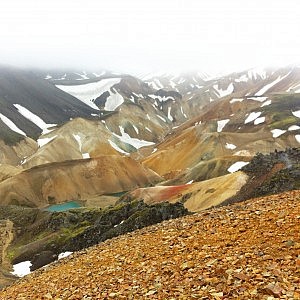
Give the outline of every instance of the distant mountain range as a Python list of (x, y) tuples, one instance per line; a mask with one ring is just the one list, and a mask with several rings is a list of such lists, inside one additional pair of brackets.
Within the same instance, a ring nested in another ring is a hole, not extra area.
[[(156, 173), (156, 178), (160, 185), (179, 185), (198, 182), (233, 173), (240, 166), (250, 161), (257, 152), (266, 153), (291, 147), (299, 147), (300, 139), (300, 66), (289, 66), (281, 69), (252, 69), (215, 78), (199, 72), (178, 74), (155, 74), (142, 78), (136, 78), (129, 75), (103, 71), (90, 73), (85, 72), (45, 71), (25, 70), (8, 67), (0, 67), (0, 164), (2, 203), (15, 203), (41, 207), (48, 204), (48, 199), (55, 199), (54, 202), (62, 202), (75, 199), (86, 201), (91, 197), (100, 197), (106, 193), (98, 184), (98, 189), (86, 188), (77, 193), (73, 191), (59, 193), (59, 187), (50, 170), (63, 164), (64, 170), (70, 168), (79, 185), (83, 178), (74, 174), (80, 172), (83, 162), (88, 166), (109, 154), (112, 162), (132, 158), (137, 167)], [(135, 185), (121, 185), (114, 189), (108, 188), (109, 193), (128, 192)], [(19, 181), (20, 176), (32, 183), (22, 187), (22, 193), (18, 192)], [(32, 176), (41, 169), (44, 175), (37, 178), (42, 181), (37, 185)], [(136, 187), (144, 187), (139, 182), (135, 181)], [(39, 191), (31, 188), (36, 185), (40, 187)], [(122, 182), (127, 180), (125, 173)]]

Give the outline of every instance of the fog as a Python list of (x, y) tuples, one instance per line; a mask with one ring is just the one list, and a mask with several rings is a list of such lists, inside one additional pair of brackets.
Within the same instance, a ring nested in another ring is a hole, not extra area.
[(75, 0), (11, 0), (1, 4), (0, 17), (0, 63), (24, 67), (57, 68), (72, 68), (90, 70), (109, 69), (115, 71), (137, 74), (146, 74), (150, 72), (161, 71), (169, 72), (195, 70), (210, 72), (221, 72), (244, 69), (257, 66), (282, 65), (299, 62), (300, 44), (299, 34), (300, 22), (300, 1), (296, 0), (275, 1), (263, 0), (242, 1), (234, 0), (211, 0), (207, 1), (197, 0), (105, 0)]

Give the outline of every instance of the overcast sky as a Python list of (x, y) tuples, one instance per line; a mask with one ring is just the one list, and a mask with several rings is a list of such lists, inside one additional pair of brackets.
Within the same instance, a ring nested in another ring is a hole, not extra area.
[(252, 0), (246, 1), (236, 0), (85, 0), (3, 0), (0, 9), (0, 63), (20, 66), (49, 67), (53, 68), (70, 67), (85, 69), (99, 69), (104, 68), (112, 70), (138, 74), (156, 71), (173, 71), (198, 70), (212, 72), (243, 69), (253, 66), (282, 65), (300, 61), (300, 0)]

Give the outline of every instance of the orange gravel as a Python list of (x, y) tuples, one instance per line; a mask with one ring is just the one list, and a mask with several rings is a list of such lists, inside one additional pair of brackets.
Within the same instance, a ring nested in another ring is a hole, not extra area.
[(91, 248), (75, 253), (67, 258), (35, 272), (20, 280), (13, 285), (0, 292), (0, 299), (124, 299), (296, 299), (300, 299), (300, 190), (256, 199), (229, 206), (207, 210), (193, 215), (169, 221), (109, 240)]

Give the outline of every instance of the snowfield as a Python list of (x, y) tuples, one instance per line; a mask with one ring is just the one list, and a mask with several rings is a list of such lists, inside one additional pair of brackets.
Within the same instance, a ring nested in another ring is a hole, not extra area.
[(80, 100), (87, 105), (97, 110), (99, 110), (99, 109), (95, 104), (93, 101), (94, 100), (100, 96), (106, 91), (110, 92), (110, 89), (116, 84), (120, 83), (121, 79), (122, 78), (110, 78), (106, 79), (103, 79), (99, 81), (91, 83), (76, 85), (56, 85), (56, 87), (64, 91), (65, 92), (70, 94)]

